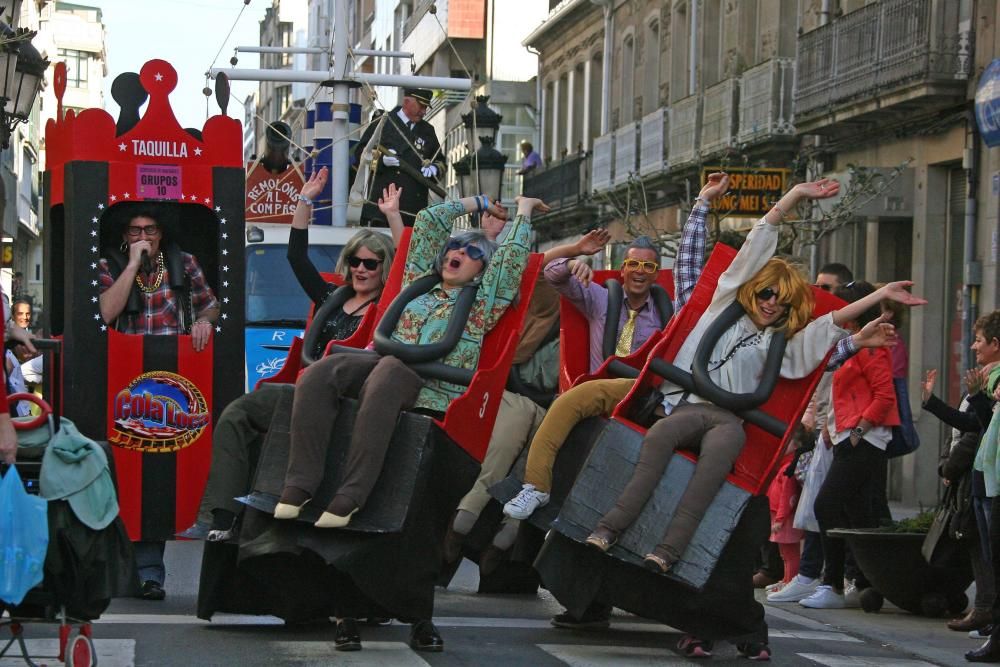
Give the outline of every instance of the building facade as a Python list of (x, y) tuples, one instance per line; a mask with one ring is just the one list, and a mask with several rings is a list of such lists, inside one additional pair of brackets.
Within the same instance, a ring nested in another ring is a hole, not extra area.
[[(646, 0), (565, 0), (550, 3), (549, 15), (523, 42), (538, 51), (542, 150), (548, 169), (525, 181), (525, 191), (544, 197), (556, 210), (537, 222), (544, 248), (596, 225), (607, 225), (621, 242), (641, 232), (669, 239), (677, 230), (707, 168), (788, 168), (790, 180), (829, 175), (867, 189), (836, 216), (829, 207), (803, 215), (833, 221), (829, 230), (807, 220), (791, 252), (813, 270), (826, 261), (841, 261), (870, 282), (912, 278), (931, 304), (912, 311), (902, 331), (909, 346), (909, 396), (919, 396), (919, 381), (928, 368), (939, 368), (946, 380), (938, 393), (957, 404), (972, 320), (998, 304), (997, 240), (998, 150), (986, 148), (976, 135), (972, 107), (977, 78), (998, 52), (995, 0)], [(938, 492), (936, 466), (944, 426), (926, 416), (917, 425), (927, 446), (892, 464), (891, 495), (906, 502), (934, 505)], [(744, 227), (753, 217), (729, 216), (719, 227)]]

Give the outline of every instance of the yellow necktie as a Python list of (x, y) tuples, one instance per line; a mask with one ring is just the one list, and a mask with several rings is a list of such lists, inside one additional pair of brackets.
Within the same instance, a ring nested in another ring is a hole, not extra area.
[(615, 355), (621, 357), (627, 356), (631, 353), (631, 349), (634, 336), (635, 326), (635, 320), (639, 311), (629, 309), (629, 316), (621, 331), (619, 338), (616, 345)]

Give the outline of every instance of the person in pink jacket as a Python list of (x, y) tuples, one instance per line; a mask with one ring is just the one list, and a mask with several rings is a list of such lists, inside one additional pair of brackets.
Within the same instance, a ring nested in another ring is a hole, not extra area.
[[(878, 525), (871, 501), (878, 471), (884, 469), (887, 445), (892, 437), (891, 427), (900, 425), (892, 373), (892, 359), (888, 348), (863, 349), (834, 373), (828, 421), (828, 429), (834, 442), (833, 459), (829, 472), (817, 496), (814, 507), (821, 534), (825, 561), (823, 582), (813, 595), (800, 601), (801, 606), (813, 608), (843, 608), (845, 604), (842, 589), (844, 573), (845, 546), (843, 540), (830, 537), (828, 531), (834, 528), (868, 528)], [(857, 301), (876, 291), (871, 284), (859, 281), (847, 285), (835, 293), (847, 302)], [(879, 306), (875, 306), (844, 326), (856, 331), (880, 316)], [(861, 576), (854, 581), (859, 591), (869, 585)]]
[(787, 453), (780, 463), (779, 471), (770, 485), (767, 493), (771, 517), (771, 530), (770, 541), (777, 544), (784, 564), (784, 572), (782, 583), (788, 583), (798, 572), (800, 553), (800, 543), (805, 532), (793, 526), (793, 520), (801, 491), (801, 484), (794, 474), (796, 458), (795, 451)]

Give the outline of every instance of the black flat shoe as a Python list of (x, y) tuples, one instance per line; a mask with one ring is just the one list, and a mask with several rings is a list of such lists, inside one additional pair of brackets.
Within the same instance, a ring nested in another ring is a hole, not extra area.
[(444, 650), (444, 642), (437, 629), (430, 620), (424, 620), (416, 623), (412, 626), (410, 638), (410, 646), (413, 650), (429, 652), (440, 652)]
[(338, 621), (336, 625), (336, 631), (334, 639), (335, 650), (342, 651), (357, 651), (362, 649), (361, 639), (355, 619), (350, 618), (346, 618)]
[(1000, 663), (1000, 640), (996, 641), (991, 637), (988, 641), (979, 648), (968, 652), (964, 655), (966, 660), (972, 662), (977, 662)]
[(155, 601), (161, 601), (165, 599), (165, 592), (161, 584), (153, 580), (147, 580), (142, 583), (140, 595), (141, 599)]

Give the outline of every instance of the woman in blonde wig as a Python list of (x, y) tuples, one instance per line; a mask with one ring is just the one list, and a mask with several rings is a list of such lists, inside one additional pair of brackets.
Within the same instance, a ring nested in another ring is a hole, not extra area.
[[(679, 350), (673, 363), (680, 369), (689, 370), (698, 345), (711, 323), (736, 300), (746, 313), (722, 334), (709, 357), (708, 371), (713, 383), (734, 394), (753, 392), (758, 386), (773, 335), (782, 329), (788, 339), (779, 373), (784, 378), (801, 378), (810, 374), (824, 359), (831, 347), (850, 334), (840, 327), (885, 298), (911, 305), (926, 303), (907, 292), (908, 281), (891, 283), (869, 296), (810, 322), (814, 303), (812, 289), (802, 274), (788, 262), (773, 256), (777, 246), (780, 223), (802, 200), (832, 197), (840, 190), (837, 182), (826, 179), (794, 186), (752, 229), (739, 253), (719, 280), (713, 300)], [(683, 554), (707, 508), (725, 480), (745, 442), (742, 420), (734, 413), (667, 381), (661, 388), (664, 395), (663, 417), (648, 430), (635, 471), (613, 509), (603, 517), (586, 543), (604, 552), (641, 513), (677, 447), (699, 454), (695, 471), (659, 544), (643, 561), (647, 568), (666, 573)], [(877, 336), (854, 336), (853, 346), (877, 345), (885, 341)]]

